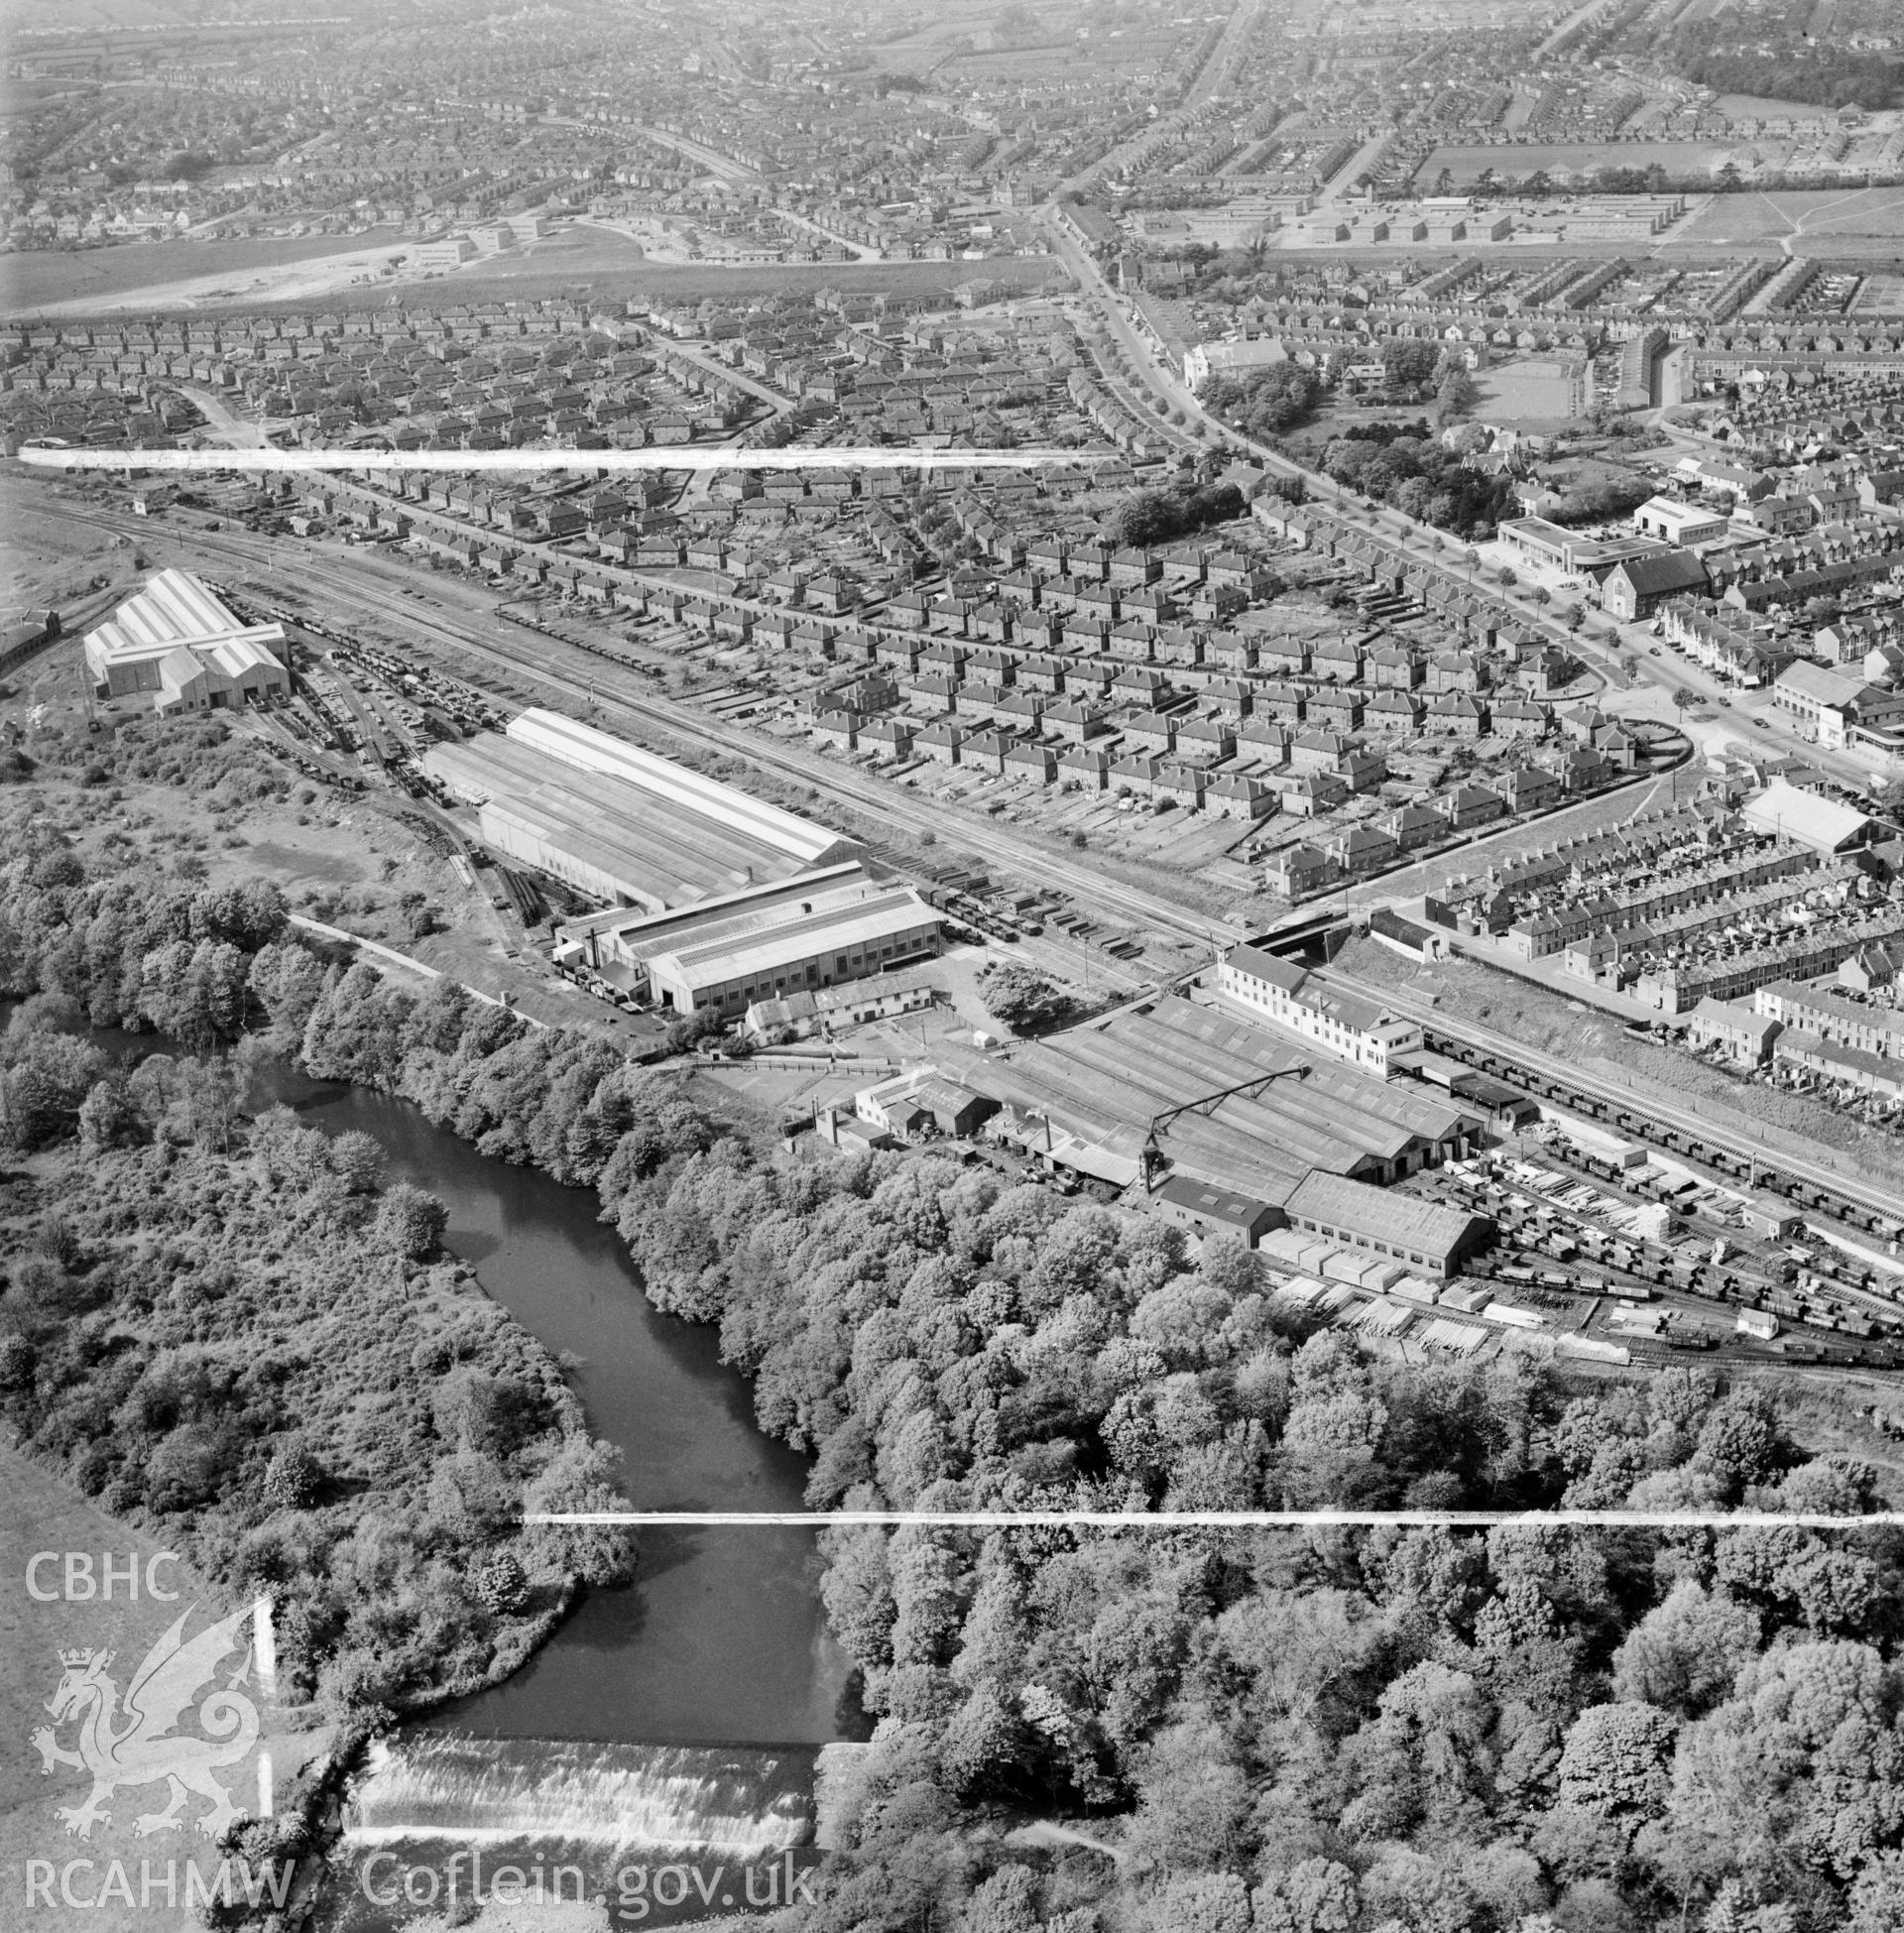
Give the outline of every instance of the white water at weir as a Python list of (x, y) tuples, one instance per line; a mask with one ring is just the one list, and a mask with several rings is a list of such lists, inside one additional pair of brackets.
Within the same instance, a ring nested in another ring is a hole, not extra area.
[(418, 1733), (377, 1744), (346, 1815), (345, 1840), (356, 1846), (422, 1840), (492, 1843), (527, 1840), (617, 1848), (704, 1849), (744, 1861), (812, 1843), (814, 1751), (509, 1740)]

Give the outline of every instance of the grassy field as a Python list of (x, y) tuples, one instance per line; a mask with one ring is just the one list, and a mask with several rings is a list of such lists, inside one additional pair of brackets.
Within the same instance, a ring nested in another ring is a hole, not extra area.
[(1522, 180), (1541, 170), (1581, 172), (1611, 168), (1647, 169), (1657, 164), (1676, 178), (1703, 171), (1727, 150), (1719, 144), (1663, 142), (1556, 143), (1506, 147), (1454, 145), (1435, 148), (1414, 177), (1418, 184), (1433, 184), (1446, 169), (1458, 190), (1473, 184), (1489, 169), (1502, 180)]
[(1484, 369), (1475, 378), (1480, 399), (1476, 413), (1490, 422), (1505, 421), (1531, 428), (1552, 428), (1574, 420), (1578, 413), (1570, 407), (1575, 391), (1565, 364), (1553, 358), (1536, 358)]
[(1791, 102), (1749, 95), (1727, 94), (1719, 97), (1716, 103), (1718, 111), (1730, 119), (1783, 119), (1821, 122), (1835, 118), (1836, 110), (1828, 106), (1798, 102)]
[[(192, 1923), (184, 1908), (185, 1863), (214, 1873), (218, 1856), (196, 1830), (136, 1837), (136, 1817), (165, 1809), (163, 1786), (125, 1786), (107, 1803), (111, 1817), (82, 1842), (65, 1832), (54, 1808), (81, 1802), (89, 1788), (84, 1774), (62, 1765), (47, 1776), (29, 1737), (49, 1720), (45, 1706), (60, 1677), (60, 1650), (105, 1647), (113, 1653), (109, 1674), (122, 1692), (143, 1659), (179, 1614), (190, 1609), (187, 1637), (230, 1607), (211, 1603), (203, 1583), (178, 1561), (153, 1571), (155, 1582), (178, 1594), (176, 1603), (153, 1602), (142, 1589), (148, 1562), (166, 1546), (104, 1513), (65, 1483), (0, 1442), (0, 1734), (10, 1743), (0, 1754), (0, 1863), (8, 1903), (6, 1925), (34, 1924), (26, 1899), (27, 1862), (92, 1861), (92, 1867), (71, 1875), (75, 1900), (91, 1899), (105, 1889), (112, 1862), (120, 1862), (130, 1879), (131, 1901), (106, 1900), (84, 1913), (91, 1933), (148, 1933), (157, 1925)], [(120, 1570), (135, 1557), (143, 1580), (137, 1602), (116, 1579), (114, 1601), (39, 1602), (28, 1594), (26, 1570), (35, 1552), (60, 1552), (62, 1563), (40, 1565), (35, 1580), (42, 1591), (62, 1589), (64, 1552), (88, 1555), (96, 1574), (109, 1551)], [(291, 1730), (258, 1699), (277, 1789), (322, 1743), (319, 1734)], [(257, 1754), (216, 1774), (237, 1807), (255, 1812), (259, 1804)], [(161, 1915), (166, 1871), (177, 1860), (178, 1912)], [(152, 1906), (138, 1906), (142, 1859), (159, 1888)], [(69, 1722), (60, 1727), (60, 1742), (70, 1750), (75, 1730)], [(230, 1677), (236, 1655), (222, 1661), (215, 1683)], [(196, 1819), (205, 1803), (193, 1797), (182, 1816)], [(180, 1735), (193, 1736), (193, 1722), (187, 1713)], [(257, 1699), (256, 1681), (244, 1689)]]
[(1879, 188), (1856, 190), (1746, 191), (1717, 194), (1695, 216), (1675, 241), (1687, 247), (1747, 246), (1797, 234), (1817, 243), (1817, 248), (1801, 247), (1798, 252), (1825, 254), (1847, 244), (1860, 253), (1871, 243), (1904, 243), (1904, 188)]
[[(867, 293), (943, 294), (964, 282), (984, 277), (1024, 293), (1067, 278), (1053, 257), (1039, 256), (945, 262), (736, 264), (661, 264), (646, 261), (637, 243), (592, 228), (582, 240), (558, 239), (461, 273), (330, 288), (320, 295), (274, 296), (269, 290), (241, 286), (267, 272), (341, 253), (388, 252), (397, 237), (385, 229), (348, 242), (333, 236), (280, 243), (244, 242), (126, 247), (77, 253), (33, 253), (0, 257), (0, 313), (29, 316), (60, 302), (75, 313), (89, 300), (122, 310), (133, 301), (152, 310), (305, 312), (318, 307), (384, 306), (393, 296), (419, 307), (581, 295), (616, 303), (632, 296), (682, 301), (781, 292), (808, 293), (827, 288)], [(230, 279), (230, 290), (200, 286), (207, 279)]]
[(341, 253), (387, 248), (399, 239), (395, 228), (380, 228), (352, 238), (335, 235), (157, 244), (132, 244), (78, 251), (36, 251), (0, 256), (0, 309), (10, 314), (30, 314), (46, 304), (91, 299), (120, 302), (139, 291), (198, 277), (244, 276)]

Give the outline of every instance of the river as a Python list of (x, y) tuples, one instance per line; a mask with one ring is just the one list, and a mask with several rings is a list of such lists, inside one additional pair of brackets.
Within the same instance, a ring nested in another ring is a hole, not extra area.
[[(594, 1431), (624, 1450), (623, 1488), (636, 1509), (799, 1510), (806, 1462), (759, 1431), (744, 1378), (719, 1362), (715, 1332), (654, 1311), (614, 1230), (598, 1221), (594, 1191), (562, 1187), (538, 1172), (480, 1155), (410, 1103), (277, 1069), (270, 1090), (326, 1133), (363, 1130), (386, 1148), (393, 1173), (433, 1191), (450, 1209), (446, 1246), (475, 1267), (487, 1290), (551, 1350), (563, 1355)], [(528, 1666), (504, 1684), (445, 1708), (422, 1723), (429, 1729), (496, 1738), (689, 1744), (811, 1744), (866, 1735), (843, 1654), (823, 1625), (813, 1534), (799, 1528), (643, 1531), (633, 1588), (592, 1593)]]

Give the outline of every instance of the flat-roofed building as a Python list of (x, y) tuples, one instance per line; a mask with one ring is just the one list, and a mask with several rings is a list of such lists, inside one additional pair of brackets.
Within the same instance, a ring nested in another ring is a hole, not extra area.
[(709, 1011), (738, 1019), (754, 1004), (866, 978), (934, 956), (939, 952), (943, 917), (913, 889), (872, 880), (856, 862), (655, 913), (602, 913), (564, 926), (557, 948), (557, 961), (582, 960), (633, 997), (678, 1013)]
[(1728, 518), (1705, 506), (1666, 496), (1653, 496), (1633, 512), (1631, 522), (1636, 535), (1658, 539), (1678, 547), (1722, 540), (1728, 534)]
[(111, 699), (151, 694), (154, 710), (165, 713), (230, 708), (291, 696), (285, 633), (280, 624), (246, 625), (194, 575), (171, 568), (159, 571), (84, 640), (84, 657), (96, 697)]

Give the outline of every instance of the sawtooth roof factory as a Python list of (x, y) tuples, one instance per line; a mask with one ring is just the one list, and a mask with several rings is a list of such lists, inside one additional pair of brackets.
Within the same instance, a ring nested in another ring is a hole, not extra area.
[(660, 912), (761, 884), (789, 880), (815, 867), (858, 856), (859, 846), (825, 827), (553, 712), (530, 708), (511, 721), (502, 740), (487, 734), (463, 743), (432, 746), (423, 767), (455, 796), (478, 807), (482, 838), (494, 851), (562, 881), (592, 899)]
[(1171, 1172), (1273, 1206), (1285, 1215), (1443, 1278), (1492, 1233), (1485, 1220), (1386, 1191), (1379, 1185), (1467, 1153), (1485, 1130), (1485, 1115), (1421, 1084), (1382, 1079), (1239, 1016), (1169, 995), (1151, 1009), (1012, 1046), (1005, 1055), (951, 1054), (945, 1071), (1005, 1104), (991, 1130), (1061, 1167), (1127, 1187), (1166, 1163)]
[(185, 571), (170, 568), (154, 573), (143, 588), (84, 639), (84, 657), (96, 696), (108, 700), (150, 693), (160, 714), (229, 708), (291, 695), (291, 678), (285, 663), (285, 634), (280, 624), (246, 625), (200, 579)]
[(1011, 1045), (1010, 1054), (949, 1056), (946, 1070), (1005, 1105), (992, 1131), (1060, 1166), (1125, 1188), (1160, 1168), (1282, 1208), (1316, 1171), (1352, 1184), (1331, 1195), (1333, 1230), (1444, 1276), (1488, 1237), (1486, 1224), (1386, 1192), (1379, 1185), (1468, 1153), (1487, 1124), (1482, 1109), (1468, 1108), (1424, 1084), (1381, 1079), (1238, 1015), (1169, 995), (1145, 1013), (1124, 1013), (1109, 1023)]

